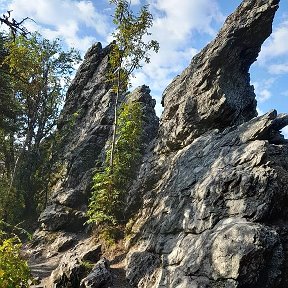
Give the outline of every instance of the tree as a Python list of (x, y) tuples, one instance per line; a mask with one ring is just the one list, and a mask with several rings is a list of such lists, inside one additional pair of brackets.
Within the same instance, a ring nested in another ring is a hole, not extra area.
[(0, 287), (5, 288), (15, 287), (16, 288), (22, 288), (29, 287), (35, 282), (33, 278), (27, 263), (21, 256), (21, 250), (22, 244), (20, 238), (14, 234), (6, 233), (2, 227), (7, 224), (0, 220)]
[(104, 171), (96, 172), (93, 179), (94, 184), (93, 189), (94, 191), (90, 200), (88, 214), (90, 223), (94, 222), (105, 227), (103, 228), (111, 227), (125, 222), (125, 215), (123, 215), (123, 208), (126, 192), (135, 176), (141, 155), (140, 151), (141, 147), (142, 120), (143, 116), (141, 103), (137, 102), (132, 102), (128, 100), (128, 102), (121, 105), (118, 118), (117, 143), (115, 150), (114, 160), (115, 162), (113, 174), (111, 173), (109, 163), (110, 157), (109, 150), (106, 156), (106, 165)]
[(17, 197), (14, 187), (10, 187), (11, 182), (11, 178), (15, 156), (13, 136), (17, 129), (16, 120), (20, 108), (14, 97), (12, 88), (11, 77), (8, 65), (4, 64), (5, 57), (8, 55), (8, 51), (5, 46), (8, 40), (8, 36), (2, 33), (0, 35), (0, 219), (13, 223), (14, 223), (19, 215), (18, 212), (22, 209), (23, 205), (22, 197)]
[[(106, 155), (105, 167), (104, 172), (96, 172), (93, 179), (93, 192), (90, 200), (88, 213), (89, 219), (89, 223), (93, 222), (102, 225), (102, 230), (108, 232), (112, 230), (119, 224), (123, 224), (125, 220), (122, 209), (126, 192), (132, 182), (140, 156), (142, 124), (142, 108), (140, 103), (132, 103), (129, 99), (129, 94), (126, 93), (129, 85), (129, 81), (132, 74), (135, 70), (141, 67), (143, 61), (148, 63), (150, 60), (148, 52), (151, 50), (158, 52), (159, 46), (158, 42), (154, 40), (145, 42), (144, 37), (151, 34), (147, 31), (153, 24), (153, 18), (146, 5), (142, 7), (138, 15), (134, 15), (128, 2), (124, 0), (110, 0), (110, 3), (116, 5), (113, 22), (116, 26), (116, 30), (113, 34), (114, 38), (109, 60), (110, 68), (107, 78), (110, 83), (115, 94), (113, 132), (111, 146)], [(124, 94), (127, 99), (123, 102)]]
[(151, 61), (148, 53), (151, 49), (158, 53), (159, 47), (159, 43), (154, 40), (144, 42), (143, 37), (151, 34), (147, 31), (153, 25), (153, 17), (148, 9), (148, 5), (143, 6), (140, 11), (139, 15), (134, 15), (127, 0), (110, 0), (110, 3), (116, 5), (113, 22), (116, 26), (115, 32), (113, 34), (114, 40), (110, 57), (110, 72), (108, 76), (108, 81), (112, 83), (113, 88), (116, 94), (114, 108), (114, 118), (112, 142), (111, 147), (110, 164), (110, 171), (113, 175), (114, 165), (114, 158), (118, 120), (118, 112), (119, 100), (122, 94), (127, 91), (129, 84), (129, 79), (135, 69), (140, 68), (143, 60), (147, 63)]
[(23, 19), (19, 22), (15, 20), (15, 19), (11, 17), (11, 12), (13, 11), (6, 11), (8, 12), (1, 15), (3, 16), (0, 16), (0, 24), (4, 24), (9, 27), (11, 33), (14, 38), (18, 32), (19, 33), (23, 35), (27, 35), (28, 33), (28, 31), (24, 25), (23, 27), (23, 23), (28, 19), (32, 20), (28, 17), (27, 17)]
[(36, 33), (24, 36), (20, 35), (13, 39), (5, 41), (5, 46), (6, 54), (0, 67), (4, 67), (9, 77), (9, 83), (12, 93), (12, 98), (18, 108), (19, 108), (13, 119), (15, 129), (8, 135), (6, 130), (3, 139), (9, 139), (7, 145), (10, 148), (3, 152), (3, 158), (10, 158), (9, 162), (4, 160), (6, 171), (9, 175), (10, 183), (10, 189), (16, 188), (16, 193), (24, 197), (24, 214), (30, 217), (36, 217), (37, 201), (38, 193), (46, 187), (43, 174), (39, 173), (39, 169), (43, 162), (43, 154), (47, 153), (41, 148), (43, 141), (49, 137), (54, 130), (62, 106), (65, 93), (72, 73), (74, 69), (74, 65), (80, 61), (79, 53), (73, 49), (66, 52), (62, 50), (60, 40), (50, 41), (42, 38), (40, 34)]
[(10, 74), (13, 75), (13, 88), (15, 92), (15, 96), (21, 104), (23, 108), (23, 116), (22, 114), (23, 125), (22, 132), (25, 136), (24, 147), (30, 149), (32, 145), (37, 150), (42, 139), (49, 135), (55, 126), (61, 108), (68, 83), (69, 83), (71, 74), (74, 70), (73, 65), (80, 61), (79, 53), (72, 49), (67, 52), (62, 51), (59, 39), (51, 41), (42, 38), (37, 32), (30, 37), (18, 36), (15, 40), (10, 42), (7, 46), (9, 53), (4, 62), (10, 67)]

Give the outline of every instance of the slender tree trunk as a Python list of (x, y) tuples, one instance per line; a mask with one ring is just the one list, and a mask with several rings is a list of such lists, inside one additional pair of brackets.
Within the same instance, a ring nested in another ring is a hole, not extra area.
[(118, 69), (117, 82), (117, 87), (115, 103), (114, 112), (114, 116), (113, 131), (112, 142), (111, 146), (110, 163), (109, 162), (110, 168), (110, 175), (112, 175), (114, 171), (114, 158), (116, 142), (116, 136), (118, 124), (118, 106), (120, 90), (120, 82), (121, 72), (120, 70), (121, 68)]

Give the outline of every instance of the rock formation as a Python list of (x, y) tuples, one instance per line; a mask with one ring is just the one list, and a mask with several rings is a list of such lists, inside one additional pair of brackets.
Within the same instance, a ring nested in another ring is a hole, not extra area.
[[(85, 254), (96, 256), (88, 260), (90, 264), (97, 263), (89, 276), (82, 281), (81, 287), (90, 287), (91, 278), (98, 277), (99, 287), (112, 277), (109, 271), (109, 262), (99, 258), (102, 255), (101, 249), (96, 244), (94, 246), (89, 244), (94, 243), (95, 239), (89, 237), (87, 233), (87, 225), (85, 225), (88, 200), (91, 194), (92, 178), (95, 169), (102, 165), (105, 157), (105, 150), (111, 136), (112, 124), (114, 119), (114, 95), (105, 79), (109, 63), (110, 46), (102, 48), (100, 42), (92, 46), (86, 54), (83, 62), (67, 92), (67, 98), (57, 128), (56, 140), (54, 145), (54, 158), (56, 161), (54, 165), (59, 175), (57, 175), (51, 198), (49, 200), (47, 208), (41, 214), (39, 218), (40, 229), (35, 234), (29, 248), (26, 249), (28, 254), (30, 266), (34, 274), (44, 279), (38, 287), (79, 287), (81, 279), (87, 276), (87, 270), (84, 263), (87, 260)], [(143, 85), (127, 95), (132, 102), (140, 102), (143, 111), (142, 154), (149, 144), (154, 139), (158, 130), (159, 120), (154, 109), (156, 102), (151, 96), (149, 86)], [(97, 255), (93, 254), (94, 246), (96, 245)]]
[(83, 62), (77, 72), (76, 76), (68, 90), (65, 105), (58, 126), (59, 135), (61, 135), (60, 144), (56, 152), (58, 157), (57, 161), (61, 163), (61, 167), (60, 171), (61, 177), (56, 184), (48, 206), (41, 215), (39, 220), (46, 229), (53, 231), (61, 229), (68, 231), (76, 231), (83, 228), (83, 224), (85, 220), (83, 208), (87, 202), (87, 196), (91, 187), (92, 172), (109, 136), (111, 126), (113, 122), (113, 107), (111, 103), (112, 97), (105, 80), (105, 73), (107, 69), (108, 62), (109, 46), (103, 49), (99, 42), (91, 47), (86, 54)]
[(227, 20), (215, 40), (194, 57), (188, 68), (170, 84), (164, 92), (162, 101), (164, 109), (154, 150), (149, 153), (130, 194), (133, 203), (141, 197), (142, 202), (131, 233), (132, 238), (127, 259), (127, 277), (134, 287), (241, 287), (250, 288), (286, 287), (285, 266), (287, 245), (285, 209), (287, 201), (288, 157), (288, 146), (279, 130), (288, 124), (288, 115), (277, 115), (276, 110), (256, 118), (255, 97), (253, 89), (249, 82), (249, 67), (257, 58), (261, 45), (270, 34), (273, 18), (278, 6), (279, 1), (245, 0)]
[[(70, 231), (79, 231), (83, 230), (83, 224), (86, 220), (85, 215), (87, 204), (91, 191), (91, 185), (93, 172), (97, 166), (101, 166), (104, 160), (104, 150), (111, 133), (111, 129), (114, 117), (114, 96), (106, 80), (110, 47), (102, 48), (101, 44), (97, 43), (91, 47), (85, 56), (84, 60), (67, 92), (67, 98), (65, 104), (58, 126), (58, 132), (61, 137), (56, 151), (55, 151), (57, 162), (61, 163), (59, 175), (61, 175), (55, 186), (48, 206), (40, 216), (39, 221), (46, 230), (53, 231), (61, 230)], [(155, 136), (158, 130), (158, 123), (159, 121), (154, 109), (156, 102), (150, 95), (150, 91), (149, 87), (143, 85), (131, 93), (128, 98), (132, 101), (142, 103), (143, 113), (143, 150)]]
[[(288, 215), (286, 207), (288, 203), (288, 143), (279, 131), (288, 124), (288, 114), (279, 114), (274, 110), (257, 118), (254, 88), (250, 85), (249, 68), (256, 59), (263, 43), (271, 32), (274, 15), (280, 0), (243, 0), (242, 4), (227, 19), (217, 37), (198, 54), (180, 76), (176, 77), (164, 92), (162, 102), (164, 109), (156, 139), (158, 125), (148, 87), (143, 86), (136, 90), (132, 96), (135, 100), (144, 103), (146, 119), (143, 139), (147, 139), (146, 149), (141, 168), (129, 192), (126, 213), (133, 216), (134, 222), (129, 233), (128, 253), (126, 259), (126, 276), (132, 287), (161, 287), (184, 288), (189, 287), (226, 288), (279, 288), (288, 287)], [(89, 193), (92, 171), (103, 154), (112, 122), (112, 98), (104, 78), (110, 46), (103, 49), (98, 43), (89, 50), (70, 88), (59, 128), (69, 130), (61, 151), (65, 163), (64, 178), (57, 184), (49, 206), (39, 218), (46, 230), (76, 231), (81, 227)], [(69, 246), (80, 238), (59, 231), (51, 245), (56, 252), (69, 249), (52, 275), (57, 275), (58, 279), (68, 281), (75, 278), (70, 272), (76, 267), (81, 275), (81, 265), (70, 267), (67, 262), (79, 262), (86, 254), (79, 248), (93, 240), (81, 239), (77, 246), (70, 250)], [(92, 271), (81, 283), (82, 287), (97, 287), (112, 282), (108, 262), (102, 258), (98, 252), (95, 262), (100, 260)], [(34, 240), (39, 247), (45, 233), (40, 230)], [(73, 113), (77, 116), (73, 125), (68, 129)], [(65, 266), (69, 271), (63, 272)]]

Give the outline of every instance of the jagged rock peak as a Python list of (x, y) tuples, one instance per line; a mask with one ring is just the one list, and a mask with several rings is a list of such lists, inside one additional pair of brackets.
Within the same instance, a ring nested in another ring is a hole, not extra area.
[[(109, 54), (111, 50), (111, 44), (103, 49), (101, 43), (96, 43), (90, 48), (86, 54), (83, 62), (80, 66), (72, 83), (68, 90), (66, 99), (59, 123), (57, 132), (60, 136), (60, 142), (55, 152), (55, 161), (59, 167), (57, 167), (60, 176), (54, 187), (52, 196), (49, 200), (49, 205), (41, 214), (39, 220), (47, 230), (60, 230), (69, 231), (82, 230), (85, 219), (85, 212), (87, 208), (87, 203), (90, 196), (92, 183), (92, 178), (95, 168), (102, 165), (105, 155), (105, 148), (111, 134), (112, 126), (114, 118), (115, 95), (112, 91), (110, 86), (107, 82), (107, 70), (109, 66)], [(150, 94), (150, 88), (144, 85), (129, 94), (129, 99), (142, 103), (143, 115), (143, 152), (151, 140), (156, 136), (158, 129), (159, 121), (154, 109), (156, 103)]]
[(264, 41), (271, 33), (274, 15), (278, 7), (279, 0), (244, 0), (234, 13), (228, 17), (223, 27), (215, 39), (193, 58), (191, 63), (180, 76), (177, 76), (164, 92), (162, 102), (164, 109), (160, 126), (160, 144), (159, 148), (165, 151), (172, 150), (185, 146), (198, 136), (211, 129), (218, 128), (222, 129), (231, 125), (240, 124), (257, 116), (254, 89), (250, 84), (249, 68), (256, 59)]
[[(84, 261), (98, 261), (99, 248), (88, 247), (96, 239), (88, 238), (87, 232), (83, 224), (87, 219), (85, 214), (88, 200), (91, 194), (92, 177), (96, 167), (102, 166), (105, 156), (105, 152), (112, 133), (112, 125), (114, 118), (115, 95), (106, 80), (109, 58), (110, 46), (103, 48), (100, 43), (96, 43), (88, 51), (81, 66), (80, 66), (72, 83), (68, 90), (66, 100), (56, 134), (57, 139), (54, 149), (55, 169), (57, 173), (53, 193), (49, 200), (48, 205), (39, 218), (41, 228), (34, 233), (32, 248), (29, 252), (30, 258), (30, 265), (34, 274), (41, 277), (41, 287), (79, 287), (81, 278), (85, 277), (85, 268)], [(149, 144), (155, 137), (158, 131), (159, 121), (154, 109), (156, 102), (151, 96), (149, 86), (142, 85), (126, 96), (133, 102), (140, 102), (143, 112), (142, 154), (146, 151)], [(93, 281), (93, 285), (103, 285), (103, 281), (110, 281), (111, 277), (108, 262), (101, 259), (96, 265), (90, 274), (82, 282), (81, 287), (90, 287), (89, 281)], [(86, 259), (88, 255), (94, 259)], [(34, 266), (35, 258), (38, 263)], [(44, 274), (43, 270), (50, 270)], [(124, 283), (123, 287), (130, 287)], [(54, 263), (52, 268), (50, 260)]]
[(52, 196), (49, 200), (49, 205), (40, 216), (39, 221), (45, 225), (46, 229), (51, 230), (67, 229), (71, 231), (83, 229), (83, 223), (85, 220), (83, 210), (85, 210), (91, 187), (91, 182), (93, 171), (97, 162), (108, 139), (113, 121), (113, 94), (110, 90), (106, 80), (106, 76), (109, 63), (109, 58), (110, 46), (103, 48), (101, 43), (96, 43), (87, 52), (82, 63), (79, 68), (74, 79), (67, 92), (65, 104), (61, 114), (57, 132), (60, 139), (59, 143), (54, 149), (55, 157), (55, 161), (60, 168), (57, 167), (60, 176), (53, 188)]

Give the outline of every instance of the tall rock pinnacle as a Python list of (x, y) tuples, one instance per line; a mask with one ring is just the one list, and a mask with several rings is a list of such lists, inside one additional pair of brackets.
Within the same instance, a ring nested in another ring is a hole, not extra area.
[(257, 115), (254, 90), (250, 83), (249, 67), (256, 60), (262, 44), (272, 31), (272, 22), (280, 0), (245, 0), (232, 15), (230, 15), (214, 41), (209, 44), (198, 54), (193, 58), (191, 63), (180, 76), (176, 77), (164, 92), (162, 102), (164, 109), (160, 129), (162, 148), (174, 150), (185, 145), (209, 129), (217, 128), (222, 129), (235, 124), (240, 124), (251, 119)]
[[(84, 60), (67, 92), (67, 97), (58, 126), (58, 143), (54, 148), (56, 166), (54, 169), (58, 174), (51, 198), (46, 208), (40, 216), (39, 221), (45, 229), (52, 231), (62, 230), (67, 231), (79, 231), (83, 230), (83, 223), (87, 220), (85, 214), (87, 207), (88, 200), (91, 194), (92, 179), (95, 169), (102, 165), (105, 157), (105, 149), (111, 135), (112, 125), (114, 118), (114, 95), (106, 80), (109, 62), (109, 58), (110, 46), (103, 48), (100, 43), (96, 43), (86, 53)], [(154, 108), (156, 101), (152, 99), (149, 87), (143, 85), (128, 95), (130, 99), (142, 103), (143, 115), (143, 149), (155, 136), (158, 129), (158, 117), (156, 116)]]

